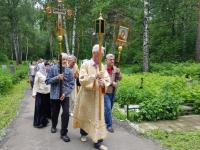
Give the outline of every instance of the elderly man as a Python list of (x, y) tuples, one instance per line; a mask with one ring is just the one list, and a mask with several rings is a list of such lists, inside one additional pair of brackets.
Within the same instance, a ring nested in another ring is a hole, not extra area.
[[(66, 53), (62, 53), (62, 69), (63, 73), (61, 74), (59, 74), (60, 70), (61, 69), (59, 65), (52, 65), (47, 75), (46, 84), (51, 84), (50, 96), (51, 102), (51, 111), (52, 125), (51, 132), (54, 133), (57, 131), (56, 127), (58, 122), (58, 118), (61, 105), (62, 107), (61, 124), (61, 130), (60, 135), (61, 133), (61, 139), (66, 142), (68, 142), (71, 140), (70, 139), (67, 135), (68, 130), (69, 114), (69, 97), (74, 87), (74, 81), (73, 74), (71, 70), (72, 69), (67, 68), (67, 57), (68, 57)], [(62, 89), (60, 89), (60, 86), (62, 80)], [(60, 91), (64, 92), (63, 93), (62, 92), (60, 96)]]
[(105, 121), (107, 126), (107, 130), (112, 133), (114, 132), (112, 125), (112, 109), (114, 101), (117, 85), (117, 83), (120, 79), (121, 81), (121, 76), (119, 68), (118, 68), (114, 66), (114, 62), (115, 58), (113, 54), (107, 54), (106, 57), (106, 63), (105, 68), (107, 71), (110, 77), (110, 82), (111, 80), (109, 87), (107, 89), (106, 93), (104, 97), (104, 101), (105, 115)]
[(79, 78), (81, 85), (81, 87), (76, 100), (75, 104), (73, 122), (73, 127), (76, 128), (80, 128), (81, 137), (81, 141), (84, 142), (87, 140), (86, 136), (89, 135), (93, 141), (94, 143), (94, 147), (97, 149), (103, 150), (107, 150), (107, 147), (102, 144), (103, 140), (106, 136), (107, 133), (105, 124), (104, 115), (104, 94), (103, 94), (107, 88), (110, 83), (110, 81), (109, 76), (107, 72), (104, 68), (104, 66), (105, 65), (101, 64), (102, 71), (99, 71), (99, 45), (94, 45), (93, 49), (92, 50), (92, 58), (81, 65)]

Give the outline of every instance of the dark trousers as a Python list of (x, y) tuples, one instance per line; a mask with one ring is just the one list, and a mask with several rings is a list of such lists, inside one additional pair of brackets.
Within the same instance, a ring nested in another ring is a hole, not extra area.
[(61, 115), (61, 135), (66, 135), (68, 131), (69, 115), (69, 97), (66, 97), (63, 101), (59, 100), (51, 100), (51, 111), (52, 127), (55, 128), (56, 128), (58, 122), (58, 118), (60, 110), (61, 105), (62, 107), (62, 109), (63, 111)]
[[(94, 147), (97, 148), (99, 148), (103, 141), (103, 139), (101, 139), (96, 142), (98, 143), (94, 143)], [(89, 134), (86, 132), (82, 129), (80, 129), (80, 134), (83, 136), (87, 136)]]
[(44, 94), (38, 93), (36, 94), (35, 103), (34, 118), (33, 125), (36, 127), (40, 125), (46, 126), (48, 122), (48, 114), (50, 110), (50, 105), (46, 104), (50, 101), (50, 94)]
[(51, 119), (51, 111), (50, 98), (50, 92), (49, 94), (45, 94), (44, 97), (45, 101), (44, 102), (44, 108), (45, 114), (48, 119)]

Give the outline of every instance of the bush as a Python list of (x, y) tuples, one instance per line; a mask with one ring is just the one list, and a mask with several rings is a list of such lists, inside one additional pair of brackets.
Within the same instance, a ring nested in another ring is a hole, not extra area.
[[(183, 75), (182, 77), (176, 76), (163, 76), (159, 74), (155, 73), (145, 73), (143, 74), (127, 75), (123, 75), (123, 80), (119, 82), (119, 87), (117, 93), (117, 100), (120, 105), (135, 104), (139, 104), (141, 108), (141, 112), (139, 113), (140, 117), (144, 120), (151, 120), (172, 119), (176, 119), (179, 114), (179, 105), (188, 102), (196, 102), (195, 108), (196, 112), (200, 111), (200, 105), (197, 104), (200, 103), (200, 85), (198, 81), (193, 81), (193, 84), (188, 84), (187, 80)], [(136, 115), (131, 118), (137, 117)]]
[[(151, 63), (150, 66), (150, 72), (155, 73), (157, 73), (164, 76), (184, 76), (189, 75), (194, 79), (200, 80), (200, 76), (199, 69), (200, 71), (200, 66), (199, 64), (194, 62), (191, 62), (187, 61), (189, 62), (177, 63), (178, 62), (172, 63), (168, 62), (158, 63)], [(130, 64), (128, 65), (121, 65), (121, 71), (126, 74), (130, 74), (143, 72), (142, 71), (142, 65), (138, 64)]]
[(12, 86), (12, 81), (11, 76), (10, 76), (6, 74), (2, 75), (4, 74), (0, 74), (0, 95), (3, 94), (5, 94), (9, 89), (10, 91), (10, 89)]
[(4, 94), (15, 84), (26, 78), (27, 74), (27, 66), (25, 65), (18, 65), (20, 66), (16, 66), (16, 71), (14, 75), (10, 74), (10, 72), (1, 72), (0, 70), (0, 95), (3, 94)]
[(142, 74), (128, 75), (123, 75), (123, 79), (124, 80), (120, 81), (119, 86), (117, 93), (117, 99), (119, 103), (124, 105), (127, 104), (138, 104), (144, 101), (155, 98), (155, 97), (159, 97), (161, 92), (161, 87), (164, 86), (165, 82), (171, 82), (171, 83), (173, 86), (173, 95), (175, 95), (179, 94), (181, 90), (180, 89), (185, 86), (185, 79), (182, 77), (174, 77), (162, 76), (158, 74), (146, 73)]
[(0, 63), (7, 63), (9, 61), (7, 55), (0, 53)]
[(141, 116), (142, 120), (154, 120), (152, 121), (161, 120), (172, 120), (177, 118), (179, 114), (179, 106), (181, 102), (180, 98), (174, 95), (171, 91), (173, 87), (174, 86), (170, 83), (166, 83), (162, 88), (161, 92), (160, 97), (156, 97), (147, 101), (145, 101), (140, 104), (140, 109), (141, 107), (139, 114)]
[(160, 64), (156, 63), (152, 63), (150, 67), (150, 71), (152, 72), (156, 72), (162, 75), (167, 76), (181, 76), (190, 75), (192, 78), (200, 80), (200, 75), (199, 71), (200, 69), (200, 65), (198, 63), (190, 62), (185, 62), (183, 63), (164, 63)]
[(20, 66), (16, 66), (16, 71), (14, 75), (12, 75), (12, 80), (13, 84), (15, 84), (21, 81), (21, 80), (26, 78), (28, 73), (28, 70), (26, 65), (22, 65)]

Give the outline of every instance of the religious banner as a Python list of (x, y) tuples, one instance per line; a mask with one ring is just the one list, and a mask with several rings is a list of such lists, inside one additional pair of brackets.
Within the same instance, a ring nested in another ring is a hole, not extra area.
[(125, 27), (121, 26), (119, 28), (118, 38), (117, 39), (118, 44), (119, 43), (123, 42), (121, 43), (126, 43), (127, 42), (128, 32), (129, 29)]

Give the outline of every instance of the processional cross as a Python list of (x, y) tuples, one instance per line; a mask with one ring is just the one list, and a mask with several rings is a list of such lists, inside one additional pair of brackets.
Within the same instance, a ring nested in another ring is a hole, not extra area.
[[(56, 29), (58, 42), (59, 44), (60, 55), (59, 58), (60, 72), (58, 73), (62, 74), (63, 73), (62, 60), (62, 47), (63, 33), (64, 29), (63, 26), (62, 15), (67, 16), (72, 16), (73, 14), (72, 10), (68, 9), (66, 11), (63, 7), (63, 0), (57, 0), (57, 7), (51, 7), (47, 5), (45, 8), (45, 13), (46, 11), (47, 15), (56, 14), (57, 16)], [(61, 79), (60, 82), (60, 98), (63, 93), (63, 84)]]
[(63, 0), (57, 0), (57, 7), (51, 7), (47, 5), (45, 8), (45, 10), (47, 14), (48, 15), (55, 14), (57, 15), (57, 19), (56, 28), (57, 36), (59, 44), (60, 53), (62, 52), (62, 48), (63, 32), (64, 30), (63, 25), (62, 16), (67, 16), (71, 17), (73, 15), (73, 11), (70, 9), (64, 9), (63, 7), (64, 3), (63, 5)]

